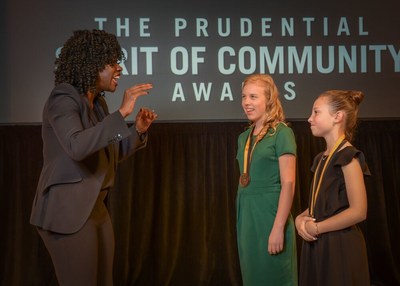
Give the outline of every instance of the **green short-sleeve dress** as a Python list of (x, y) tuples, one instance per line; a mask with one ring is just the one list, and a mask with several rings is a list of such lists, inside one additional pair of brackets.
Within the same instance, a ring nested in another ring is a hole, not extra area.
[[(239, 184), (236, 203), (237, 213), (237, 232), (238, 248), (243, 285), (248, 286), (266, 285), (277, 286), (287, 286), (297, 285), (297, 259), (295, 231), (293, 219), (289, 214), (285, 229), (284, 251), (277, 255), (269, 255), (268, 250), (268, 239), (276, 216), (281, 188), (279, 164), (279, 156), (286, 154), (296, 154), (296, 145), (293, 130), (281, 122), (277, 127), (274, 135), (272, 128), (268, 133), (256, 146), (254, 150), (249, 171), (250, 179), (249, 185), (243, 189)], [(251, 129), (239, 134), (237, 158), (241, 174), (243, 171), (244, 151), (247, 138)]]

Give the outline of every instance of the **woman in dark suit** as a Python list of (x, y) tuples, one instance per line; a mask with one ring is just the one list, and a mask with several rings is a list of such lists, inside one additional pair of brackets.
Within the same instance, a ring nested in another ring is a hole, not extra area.
[(152, 111), (142, 108), (136, 116), (135, 124), (128, 128), (124, 118), (131, 114), (134, 108), (136, 99), (140, 96), (148, 94), (153, 84), (139, 84), (125, 90), (120, 109), (110, 114), (103, 96), (105, 92), (112, 92), (116, 90), (122, 69), (119, 63), (124, 57), (119, 44), (115, 36), (100, 30), (78, 30), (67, 40), (55, 62), (55, 86), (44, 107), (42, 129), (44, 163), (33, 204), (30, 222), (35, 225), (51, 256), (60, 285), (112, 285), (112, 271), (114, 251), (114, 235), (110, 217), (103, 201), (114, 182), (117, 163), (147, 144), (147, 130), (157, 115)]

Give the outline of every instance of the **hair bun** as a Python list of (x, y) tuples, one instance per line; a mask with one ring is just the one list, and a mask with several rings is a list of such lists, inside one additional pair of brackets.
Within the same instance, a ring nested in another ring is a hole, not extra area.
[(349, 95), (356, 104), (358, 105), (363, 101), (364, 97), (364, 93), (360, 91), (350, 91)]

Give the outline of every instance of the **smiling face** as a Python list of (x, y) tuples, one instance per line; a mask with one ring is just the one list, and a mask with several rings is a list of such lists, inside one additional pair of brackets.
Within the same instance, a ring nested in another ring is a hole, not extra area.
[(118, 80), (120, 77), (122, 71), (122, 67), (117, 63), (116, 64), (110, 65), (106, 65), (104, 69), (99, 72), (98, 82), (97, 80), (96, 89), (99, 91), (103, 91), (114, 92), (116, 89), (118, 85)]
[(242, 90), (242, 107), (246, 115), (249, 120), (257, 125), (262, 125), (264, 119), (266, 115), (266, 103), (267, 99), (266, 98), (264, 85), (258, 82), (250, 82), (245, 85)]
[(308, 120), (313, 135), (317, 137), (325, 137), (333, 128), (335, 121), (335, 116), (331, 113), (328, 98), (324, 96), (320, 96), (320, 97), (316, 99), (313, 106), (311, 115)]

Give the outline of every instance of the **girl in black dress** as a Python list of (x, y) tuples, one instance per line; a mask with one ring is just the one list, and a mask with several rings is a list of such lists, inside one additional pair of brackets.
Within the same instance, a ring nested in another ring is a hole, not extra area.
[(364, 237), (357, 224), (366, 219), (367, 209), (367, 198), (364, 180), (364, 175), (370, 175), (363, 153), (350, 144), (357, 120), (358, 107), (364, 96), (363, 92), (353, 91), (332, 90), (323, 93), (318, 97), (313, 106), (312, 113), (308, 120), (311, 125), (311, 130), (314, 136), (323, 137), (326, 142), (326, 150), (315, 157), (311, 170), (315, 173), (311, 186), (309, 204), (308, 208), (296, 218), (295, 224), (299, 235), (304, 239), (301, 253), (299, 285), (310, 286), (322, 286), (370, 285), (367, 255)]

